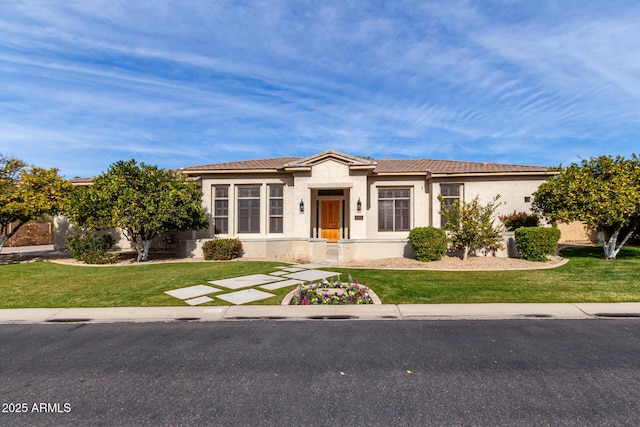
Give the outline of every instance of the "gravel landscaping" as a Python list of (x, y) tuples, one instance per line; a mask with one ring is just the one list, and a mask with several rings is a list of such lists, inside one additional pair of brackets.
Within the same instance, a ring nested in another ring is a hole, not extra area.
[(352, 267), (376, 269), (403, 269), (463, 271), (517, 270), (526, 270), (552, 268), (565, 264), (568, 260), (556, 255), (548, 256), (549, 260), (545, 262), (535, 262), (514, 258), (502, 258), (489, 256), (471, 257), (464, 261), (457, 257), (446, 256), (440, 260), (436, 261), (424, 262), (408, 258), (391, 258), (375, 260), (361, 261), (356, 261), (340, 265), (340, 267)]

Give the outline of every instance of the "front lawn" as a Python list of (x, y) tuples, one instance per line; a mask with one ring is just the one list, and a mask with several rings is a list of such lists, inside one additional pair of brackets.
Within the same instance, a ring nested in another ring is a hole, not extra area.
[(571, 261), (563, 266), (546, 270), (457, 272), (443, 271), (408, 271), (335, 269), (334, 271), (351, 274), (355, 278), (371, 286), (384, 303), (393, 304), (412, 303), (533, 303), (576, 302), (640, 302), (640, 248), (624, 247), (615, 261), (604, 260), (602, 247), (575, 247), (565, 249), (561, 255)]
[[(361, 283), (366, 282), (386, 304), (417, 303), (585, 302), (640, 302), (640, 248), (624, 248), (615, 262), (603, 259), (602, 248), (567, 248), (561, 255), (570, 259), (569, 263), (561, 267), (547, 270), (469, 272), (425, 271), (407, 271), (329, 268), (342, 273), (343, 281), (349, 273)], [(0, 308), (55, 307), (161, 306), (186, 305), (180, 301), (167, 295), (163, 291), (206, 283), (211, 280), (261, 273), (270, 273), (283, 263), (267, 262), (233, 262), (191, 262), (108, 267), (69, 266), (52, 263), (26, 263), (0, 266)], [(293, 287), (272, 291), (276, 296), (253, 304), (279, 304)], [(210, 305), (229, 305), (216, 298)]]

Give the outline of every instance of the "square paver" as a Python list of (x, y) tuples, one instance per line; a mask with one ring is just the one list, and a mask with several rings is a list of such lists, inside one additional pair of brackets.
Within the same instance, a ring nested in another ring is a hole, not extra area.
[(222, 290), (205, 285), (196, 285), (193, 286), (167, 291), (165, 293), (176, 298), (184, 300), (218, 292), (222, 292)]
[(192, 306), (198, 305), (201, 304), (212, 301), (214, 300), (210, 297), (204, 296), (201, 297), (185, 300), (186, 303)]
[(249, 289), (220, 295), (219, 294), (218, 298), (234, 304), (239, 305), (268, 298), (274, 296), (273, 294), (255, 289)]
[(326, 271), (316, 270), (307, 270), (288, 274), (286, 276), (287, 278), (300, 280), (307, 281), (315, 281), (323, 279), (330, 277), (339, 276), (340, 273)]
[(291, 279), (292, 280), (287, 280), (273, 283), (260, 286), (259, 287), (263, 289), (272, 290), (278, 289), (303, 283), (303, 282), (299, 280), (295, 280)]
[(288, 271), (279, 271), (277, 272), (269, 273), (269, 275), (274, 276), (279, 276), (283, 275), (288, 274)]
[(303, 268), (293, 267), (286, 267), (282, 270), (289, 272), (295, 272), (307, 270)]
[(220, 286), (231, 289), (238, 289), (246, 287), (250, 287), (262, 285), (267, 283), (271, 283), (276, 281), (285, 280), (284, 278), (263, 274), (257, 274), (251, 275), (238, 277), (227, 279), (213, 281), (209, 281), (209, 283), (215, 285)]

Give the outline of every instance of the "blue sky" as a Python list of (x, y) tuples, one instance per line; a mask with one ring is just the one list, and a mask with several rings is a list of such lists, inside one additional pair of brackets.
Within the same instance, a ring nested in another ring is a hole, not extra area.
[(626, 155), (640, 151), (640, 8), (638, 1), (456, 1), (352, 1), (346, 0), (210, 1), (106, 1), (0, 0), (0, 151), (40, 166), (57, 168), (68, 178), (100, 174), (113, 162), (130, 158), (168, 168), (226, 161), (291, 155), (306, 156), (328, 149), (377, 158), (427, 158), (552, 165), (565, 164), (601, 154)]

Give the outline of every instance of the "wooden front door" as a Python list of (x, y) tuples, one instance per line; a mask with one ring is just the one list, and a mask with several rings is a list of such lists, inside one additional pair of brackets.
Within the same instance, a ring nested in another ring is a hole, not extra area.
[(321, 227), (321, 238), (327, 239), (328, 242), (337, 242), (340, 238), (340, 234), (341, 200), (321, 200), (321, 219), (320, 223)]

